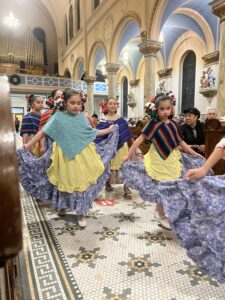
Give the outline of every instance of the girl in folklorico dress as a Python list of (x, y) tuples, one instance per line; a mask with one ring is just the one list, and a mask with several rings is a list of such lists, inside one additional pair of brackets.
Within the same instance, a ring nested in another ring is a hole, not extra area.
[(164, 207), (173, 230), (176, 232), (177, 239), (182, 246), (186, 248), (188, 256), (193, 260), (202, 271), (207, 273), (212, 277), (216, 279), (221, 283), (225, 283), (225, 175), (221, 176), (208, 176), (204, 177), (207, 173), (220, 159), (225, 158), (225, 136), (216, 146), (209, 158), (205, 162), (203, 166), (199, 168), (189, 170), (185, 176), (186, 179), (163, 182), (158, 186), (163, 194), (163, 199)]
[[(97, 126), (97, 129), (105, 129), (112, 125), (113, 124), (117, 124), (119, 127), (119, 138), (117, 148), (118, 150), (116, 155), (110, 163), (110, 169), (116, 173), (116, 177), (117, 177), (117, 173), (121, 166), (123, 158), (128, 152), (128, 146), (127, 142), (130, 140), (133, 141), (132, 135), (130, 130), (126, 121), (123, 117), (119, 117), (117, 114), (118, 107), (118, 103), (117, 99), (111, 98), (107, 99), (105, 102), (107, 106), (105, 114), (105, 118), (100, 120)], [(127, 199), (131, 199), (131, 193), (130, 189), (126, 186), (124, 184), (124, 197)], [(110, 178), (109, 178), (106, 183), (106, 191), (110, 192), (113, 191), (113, 187), (112, 187)], [(106, 138), (108, 137), (104, 136), (100, 136), (102, 137), (98, 137), (95, 141), (97, 144)]]
[[(20, 134), (22, 138), (24, 144), (28, 143), (29, 139), (30, 141), (34, 135), (37, 134), (40, 122), (41, 116), (41, 111), (43, 108), (43, 100), (40, 96), (30, 95), (28, 99), (28, 110), (29, 112), (23, 117), (21, 129)], [(39, 156), (40, 156), (39, 145), (40, 144), (36, 144), (35, 147), (33, 147), (32, 151), (34, 155)]]
[[(40, 131), (43, 127), (48, 121), (56, 111), (60, 110), (60, 103), (63, 110), (64, 108), (65, 107), (61, 104), (63, 101), (62, 96), (63, 98), (63, 91), (61, 90), (54, 90), (51, 92), (51, 96), (45, 102), (45, 104), (49, 107), (41, 116), (39, 127), (38, 131), (39, 129)], [(46, 137), (42, 138), (39, 144), (40, 144), (40, 151), (42, 154), (44, 153), (48, 146), (48, 142), (46, 142)]]
[[(172, 105), (170, 96), (163, 94), (158, 94), (155, 99), (156, 116), (151, 119), (143, 130), (141, 135), (137, 138), (131, 147), (128, 154), (124, 159), (125, 161), (130, 159), (132, 155), (142, 142), (146, 139), (151, 143), (149, 151), (144, 157), (144, 161), (126, 162), (122, 165), (120, 172), (120, 177), (127, 186), (138, 190), (141, 197), (145, 200), (152, 202), (156, 202), (155, 216), (163, 227), (170, 229), (170, 225), (164, 212), (163, 205), (157, 184), (161, 181), (180, 178), (188, 166), (197, 166), (203, 162), (202, 156), (190, 148), (183, 140), (177, 124), (170, 118)], [(180, 146), (187, 152), (194, 156), (190, 156), (187, 154), (181, 154), (177, 147)]]
[(56, 106), (59, 107), (56, 104), (57, 99), (61, 99), (61, 98), (63, 95), (63, 91), (61, 90), (53, 90), (51, 93), (51, 94), (50, 98), (46, 100), (45, 104), (49, 107), (41, 116), (41, 118), (39, 126), (39, 130), (41, 130), (43, 127), (51, 117), (53, 113), (53, 111)]
[[(65, 107), (65, 111), (54, 114), (44, 127), (38, 133), (31, 141), (24, 145), (24, 149), (19, 150), (20, 172), (20, 181), (26, 191), (36, 198), (43, 200), (51, 200), (54, 208), (61, 209), (69, 208), (76, 211), (78, 218), (78, 224), (82, 227), (87, 226), (84, 217), (92, 206), (93, 201), (103, 188), (110, 173), (109, 166), (109, 162), (116, 153), (116, 147), (118, 140), (118, 127), (113, 125), (108, 128), (103, 130), (99, 130), (91, 128), (86, 117), (81, 111), (81, 99), (79, 91), (67, 90), (64, 95)], [(27, 151), (38, 141), (47, 135), (54, 141), (53, 144), (42, 157), (38, 159), (34, 157)], [(96, 136), (107, 134), (112, 132), (108, 139), (96, 146), (93, 142)]]

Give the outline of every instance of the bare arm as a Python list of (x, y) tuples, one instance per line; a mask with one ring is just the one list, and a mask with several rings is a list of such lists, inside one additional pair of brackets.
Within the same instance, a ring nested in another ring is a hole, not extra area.
[(199, 179), (205, 176), (210, 169), (221, 159), (225, 156), (225, 149), (221, 148), (215, 148), (211, 155), (209, 157), (205, 162), (203, 166), (199, 168), (193, 169), (191, 169), (186, 173), (185, 178), (188, 180)]
[(46, 140), (46, 137), (43, 137), (40, 141), (40, 152), (43, 153), (44, 153)]
[(44, 137), (47, 135), (41, 130), (34, 136), (35, 137), (26, 144), (24, 144), (24, 148), (25, 150), (29, 150), (33, 145), (39, 141)]
[(144, 135), (142, 133), (134, 142), (131, 147), (127, 155), (128, 156), (125, 156), (123, 160), (125, 161), (131, 158), (131, 157), (136, 150), (145, 139)]
[(111, 125), (110, 127), (105, 129), (99, 130), (97, 136), (100, 136), (108, 134), (113, 131), (113, 130), (115, 126), (116, 125)]
[(26, 134), (23, 134), (22, 137), (23, 144), (26, 144), (29, 140), (29, 136), (26, 132)]
[(182, 140), (180, 144), (181, 147), (188, 153), (194, 156), (198, 157), (203, 158), (203, 156), (193, 150), (190, 146), (191, 145), (189, 145)]

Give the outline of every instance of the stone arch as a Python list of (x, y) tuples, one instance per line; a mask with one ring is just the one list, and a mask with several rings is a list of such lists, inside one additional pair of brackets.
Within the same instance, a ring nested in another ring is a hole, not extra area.
[(73, 78), (76, 80), (81, 80), (81, 75), (80, 77), (81, 70), (81, 66), (83, 63), (83, 72), (85, 71), (84, 68), (84, 61), (83, 57), (78, 57), (74, 65), (73, 74)]
[(71, 78), (71, 73), (69, 69), (70, 68), (66, 68), (64, 72), (64, 73), (63, 77), (70, 78), (71, 80), (72, 76)]
[(149, 21), (147, 35), (148, 38), (154, 40), (158, 40), (160, 35), (160, 28), (162, 16), (164, 12), (164, 10), (169, 0), (157, 0), (155, 4), (155, 6), (152, 13), (152, 16)]
[(129, 22), (134, 21), (135, 21), (140, 30), (141, 26), (141, 21), (140, 17), (135, 13), (137, 12), (130, 11), (121, 18), (117, 25), (117, 26), (114, 31), (110, 48), (110, 55), (109, 55), (111, 64), (112, 63), (117, 63), (117, 51), (120, 39), (121, 39), (123, 32)]
[(88, 75), (93, 76), (95, 76), (95, 71), (94, 69), (96, 56), (99, 50), (99, 49), (103, 48), (104, 52), (105, 52), (106, 62), (108, 61), (108, 57), (105, 44), (104, 43), (102, 40), (97, 40), (92, 46), (89, 54), (88, 65), (87, 69), (88, 73)]

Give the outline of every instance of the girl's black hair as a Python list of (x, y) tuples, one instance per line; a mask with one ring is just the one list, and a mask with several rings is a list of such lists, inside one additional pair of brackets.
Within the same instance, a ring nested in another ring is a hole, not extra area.
[(69, 100), (69, 98), (73, 96), (74, 95), (79, 95), (81, 99), (80, 92), (77, 91), (69, 88), (65, 90), (63, 94), (65, 103)]
[(60, 91), (60, 89), (56, 89), (51, 92), (51, 97), (54, 99), (55, 96), (57, 91)]
[(31, 111), (31, 110), (33, 107), (34, 102), (40, 97), (33, 95), (35, 94), (31, 94), (28, 99), (27, 104), (27, 110), (28, 112)]
[(155, 98), (155, 107), (158, 108), (160, 104), (160, 102), (169, 100), (171, 102), (171, 106), (172, 104), (171, 99), (169, 95), (163, 93), (159, 93)]

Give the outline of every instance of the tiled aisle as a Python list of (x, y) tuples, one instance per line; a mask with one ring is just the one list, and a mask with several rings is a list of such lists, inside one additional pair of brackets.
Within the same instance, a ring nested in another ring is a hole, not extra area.
[(225, 300), (225, 285), (220, 285), (197, 270), (193, 262), (188, 259), (184, 251), (176, 242), (172, 233), (159, 227), (153, 217), (153, 206), (145, 203), (133, 192), (133, 201), (122, 199), (122, 185), (116, 185), (112, 194), (102, 195), (103, 198), (116, 199), (117, 203), (113, 206), (100, 206), (95, 203), (87, 219), (87, 229), (80, 229), (76, 223), (76, 216), (69, 211), (67, 217), (61, 218), (45, 203), (38, 203), (22, 192), (22, 199), (25, 219), (24, 238), (24, 253), (32, 299), (67, 299), (104, 300), (108, 299), (121, 300), (131, 299), (136, 300), (195, 300), (200, 299)]

